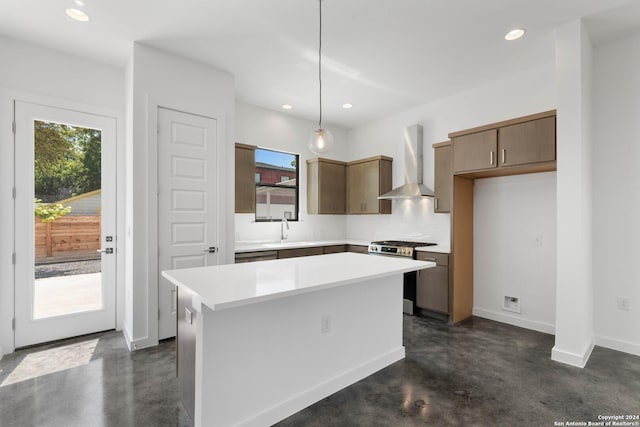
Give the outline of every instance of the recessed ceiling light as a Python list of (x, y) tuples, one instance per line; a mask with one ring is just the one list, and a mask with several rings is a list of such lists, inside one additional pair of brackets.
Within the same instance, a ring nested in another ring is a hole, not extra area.
[(506, 39), (504, 40), (511, 41), (516, 40), (520, 38), (525, 34), (526, 30), (521, 28), (517, 28), (512, 30), (505, 34), (504, 38)]
[(81, 7), (85, 5), (83, 0), (75, 0), (74, 2), (76, 5)]
[(350, 103), (344, 103), (342, 106), (343, 109), (349, 109), (353, 107), (354, 106)]
[(78, 9), (74, 8), (70, 8), (66, 9), (66, 14), (71, 18), (77, 21), (82, 22), (86, 22), (90, 19), (88, 15), (84, 12)]
[(287, 110), (291, 110), (293, 108), (292, 105), (288, 104), (284, 104), (280, 107), (283, 109)]

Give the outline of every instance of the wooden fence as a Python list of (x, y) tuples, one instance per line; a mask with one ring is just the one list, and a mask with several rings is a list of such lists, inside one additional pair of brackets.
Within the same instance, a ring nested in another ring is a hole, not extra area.
[(48, 258), (66, 258), (73, 259), (74, 255), (80, 258), (85, 258), (89, 255), (95, 256), (100, 248), (101, 224), (101, 216), (72, 216), (70, 215), (61, 217), (51, 222), (45, 223), (41, 222), (40, 218), (36, 218), (35, 223), (35, 252), (36, 262), (40, 261), (44, 261)]

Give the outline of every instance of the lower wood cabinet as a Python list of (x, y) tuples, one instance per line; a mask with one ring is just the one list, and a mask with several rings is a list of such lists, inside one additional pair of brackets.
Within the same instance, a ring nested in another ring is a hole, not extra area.
[(278, 251), (272, 250), (270, 251), (259, 251), (239, 253), (235, 253), (235, 263), (253, 262), (258, 261), (270, 260), (274, 260), (278, 258)]
[(359, 253), (368, 254), (368, 246), (360, 245), (356, 245), (350, 244), (348, 245), (347, 246), (347, 250), (348, 252)]
[(416, 293), (416, 304), (418, 308), (445, 314), (449, 314), (449, 281), (449, 254), (425, 252), (418, 252), (417, 259), (419, 260), (436, 262), (436, 267), (420, 270), (417, 272)]
[(278, 250), (278, 259), (279, 259), (308, 256), (319, 255), (324, 254), (323, 247), (311, 247), (307, 248), (300, 248), (290, 249)]
[(333, 245), (331, 246), (324, 246), (323, 249), (323, 254), (341, 253), (347, 251), (347, 245)]

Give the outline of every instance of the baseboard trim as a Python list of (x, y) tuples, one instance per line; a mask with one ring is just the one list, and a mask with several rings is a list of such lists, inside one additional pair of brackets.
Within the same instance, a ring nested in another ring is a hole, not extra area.
[(594, 342), (591, 342), (582, 354), (579, 354), (560, 349), (556, 346), (553, 347), (551, 355), (551, 359), (554, 361), (559, 362), (580, 368), (584, 368), (590, 357), (593, 350), (595, 346)]
[(242, 421), (237, 425), (245, 427), (255, 427), (267, 425), (272, 425), (321, 400), (348, 386), (353, 384), (386, 367), (396, 362), (405, 358), (405, 348), (402, 346), (367, 362), (328, 380), (302, 392), (295, 396)]
[(596, 335), (595, 339), (596, 345), (610, 349), (634, 355), (640, 356), (640, 344), (630, 342)]
[(555, 325), (527, 319), (517, 316), (474, 307), (472, 312), (474, 316), (480, 317), (528, 329), (548, 334), (555, 335)]
[(130, 334), (126, 326), (122, 331), (127, 346), (130, 351), (140, 350), (141, 349), (151, 347), (158, 345), (158, 340), (152, 340), (148, 338), (142, 338), (134, 340), (130, 338)]

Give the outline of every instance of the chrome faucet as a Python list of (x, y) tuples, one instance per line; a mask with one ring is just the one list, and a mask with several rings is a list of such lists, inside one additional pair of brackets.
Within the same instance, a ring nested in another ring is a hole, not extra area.
[(286, 230), (289, 230), (289, 226), (288, 222), (286, 218), (283, 218), (281, 222), (281, 243), (284, 243), (284, 239), (285, 241), (288, 237), (288, 231), (286, 234), (284, 226), (286, 225)]

